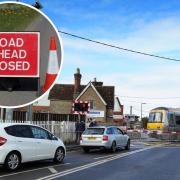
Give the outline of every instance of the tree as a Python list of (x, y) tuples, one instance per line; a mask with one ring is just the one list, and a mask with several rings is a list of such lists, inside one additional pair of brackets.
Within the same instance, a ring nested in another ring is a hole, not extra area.
[(145, 129), (147, 129), (148, 117), (143, 117), (142, 120), (142, 127)]

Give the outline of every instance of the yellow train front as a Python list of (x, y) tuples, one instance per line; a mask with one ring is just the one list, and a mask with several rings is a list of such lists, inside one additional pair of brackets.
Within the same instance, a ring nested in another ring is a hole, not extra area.
[(150, 111), (149, 118), (147, 125), (147, 130), (148, 128), (149, 133), (154, 133), (158, 134), (167, 133), (171, 133), (180, 134), (180, 108), (173, 108), (159, 107), (154, 109), (153, 109)]
[(162, 133), (162, 132), (164, 125), (164, 121), (166, 114), (166, 110), (163, 108), (156, 108), (152, 110), (151, 110), (149, 115), (149, 119), (147, 124), (147, 128), (150, 134), (151, 133), (158, 133), (156, 134)]

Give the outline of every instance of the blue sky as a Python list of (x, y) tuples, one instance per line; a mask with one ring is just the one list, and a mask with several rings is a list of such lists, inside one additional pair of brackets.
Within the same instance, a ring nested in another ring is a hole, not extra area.
[[(179, 21), (180, 13), (180, 0), (174, 0), (169, 1), (159, 0), (158, 1), (152, 0), (83, 0), (40, 0), (44, 7), (42, 10), (54, 23), (58, 29), (89, 38), (113, 44), (122, 47), (169, 57), (180, 59), (180, 25)], [(90, 43), (61, 34), (64, 48), (64, 63), (58, 83), (73, 83), (73, 75), (77, 67), (81, 68), (82, 78), (82, 83), (86, 84), (95, 77), (106, 85), (114, 85), (116, 88), (116, 95), (123, 96), (158, 97), (175, 97), (179, 96), (180, 88), (180, 62), (170, 62), (117, 50)], [(166, 100), (150, 99), (131, 99), (120, 97), (120, 101), (125, 105), (125, 113), (129, 112), (129, 106), (132, 105), (134, 113), (139, 114), (140, 106), (140, 102), (147, 102), (143, 109), (145, 115), (151, 109), (158, 106), (180, 107), (180, 99), (170, 99)], [(34, 0), (23, 0), (24, 3), (32, 4)]]

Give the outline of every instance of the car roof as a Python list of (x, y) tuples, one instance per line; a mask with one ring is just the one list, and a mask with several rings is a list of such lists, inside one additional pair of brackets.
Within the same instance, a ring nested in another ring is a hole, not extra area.
[(0, 122), (0, 129), (2, 127), (6, 127), (16, 125), (30, 125), (40, 127), (38, 126), (33, 124), (27, 123), (6, 123), (2, 122), (1, 124)]
[(108, 128), (115, 127), (117, 126), (113, 126), (107, 125), (108, 126), (103, 125), (105, 126), (99, 126), (87, 127), (90, 128)]

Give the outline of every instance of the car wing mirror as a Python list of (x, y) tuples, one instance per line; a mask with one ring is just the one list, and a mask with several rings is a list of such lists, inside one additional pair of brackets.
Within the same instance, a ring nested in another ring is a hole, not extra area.
[(53, 137), (50, 139), (54, 140), (58, 140), (59, 139), (55, 136), (51, 136)]

